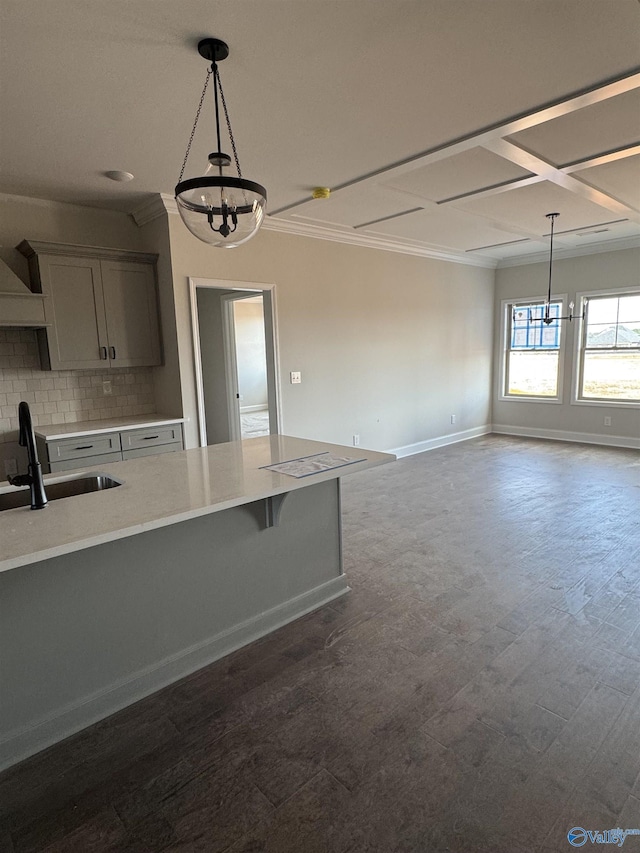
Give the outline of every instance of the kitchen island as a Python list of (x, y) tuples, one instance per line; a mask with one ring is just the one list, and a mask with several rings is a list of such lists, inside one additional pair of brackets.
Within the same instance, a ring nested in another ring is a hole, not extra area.
[[(0, 768), (5, 767), (130, 704), (349, 591), (341, 559), (340, 477), (393, 460), (393, 455), (275, 435), (105, 465), (97, 470), (122, 483), (115, 488), (51, 502), (45, 510), (13, 509), (0, 514)], [(348, 457), (348, 464), (296, 478), (265, 467), (318, 454)], [(44, 483), (63, 479), (52, 475)]]

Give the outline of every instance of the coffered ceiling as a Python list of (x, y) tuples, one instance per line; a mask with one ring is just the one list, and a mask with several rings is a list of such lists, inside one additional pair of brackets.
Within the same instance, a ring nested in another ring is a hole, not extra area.
[[(195, 49), (199, 37), (211, 34), (229, 41), (231, 57), (219, 66), (244, 175), (268, 187), (268, 228), (490, 266), (535, 260), (548, 253), (548, 212), (556, 211), (557, 256), (640, 244), (640, 3), (636, 0), (213, 0), (104, 0), (96, 5), (82, 0), (0, 0), (2, 156), (0, 191), (137, 213), (154, 197), (173, 193), (207, 68)], [(213, 143), (211, 102), (207, 102), (185, 175), (200, 174)], [(135, 173), (131, 184), (113, 184), (103, 174), (115, 168)], [(313, 186), (331, 187), (330, 199), (312, 200)]]

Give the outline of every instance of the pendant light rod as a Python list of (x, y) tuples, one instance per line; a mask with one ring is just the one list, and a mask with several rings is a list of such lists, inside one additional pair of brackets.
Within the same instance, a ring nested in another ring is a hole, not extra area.
[[(574, 301), (568, 302), (569, 313), (565, 316), (551, 316), (552, 267), (553, 262), (554, 227), (555, 219), (560, 215), (557, 211), (546, 214), (546, 218), (550, 219), (551, 223), (549, 263), (548, 286), (548, 290), (542, 317), (534, 317), (530, 307), (528, 311), (528, 322), (531, 323), (541, 322), (547, 325), (564, 320), (571, 322), (576, 319), (585, 319), (586, 309), (586, 303), (584, 304), (582, 315), (578, 316), (573, 314), (574, 305)], [(516, 310), (514, 306), (512, 317), (514, 322), (516, 321)]]
[(545, 322), (550, 323), (549, 315), (551, 299), (552, 273), (553, 246), (554, 234), (554, 226), (555, 218), (559, 216), (559, 212), (554, 212), (546, 214), (546, 218), (550, 219), (551, 223), (550, 248), (549, 265), (548, 293), (545, 311)]
[[(219, 114), (218, 91), (218, 80), (217, 65), (214, 61), (212, 65), (212, 69), (214, 84), (214, 98), (215, 116), (216, 126), (217, 148), (218, 153), (222, 152), (221, 142)], [(221, 165), (219, 165), (220, 172), (221, 174)]]

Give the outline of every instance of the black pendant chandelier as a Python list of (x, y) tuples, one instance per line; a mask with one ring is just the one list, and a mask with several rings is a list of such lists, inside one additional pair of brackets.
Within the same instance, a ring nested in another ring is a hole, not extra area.
[[(571, 322), (576, 319), (585, 319), (585, 310), (580, 317), (573, 314), (574, 306), (574, 301), (569, 302), (569, 314), (565, 316), (553, 316), (551, 309), (551, 297), (552, 275), (554, 227), (555, 220), (560, 214), (556, 212), (546, 214), (546, 218), (551, 220), (550, 246), (549, 267), (548, 290), (543, 312), (541, 317), (534, 317), (529, 308), (529, 323), (541, 322), (547, 325), (563, 320), (567, 320)], [(516, 309), (514, 309), (513, 316), (514, 320), (522, 318), (516, 317)]]
[[(218, 64), (229, 56), (229, 49), (227, 43), (215, 38), (205, 38), (198, 43), (198, 53), (213, 64), (208, 71), (175, 192), (178, 210), (187, 228), (199, 239), (215, 247), (231, 248), (246, 242), (259, 230), (264, 217), (266, 202), (266, 189), (259, 184), (243, 178), (219, 75)], [(183, 180), (183, 176), (205, 97), (210, 77), (213, 78), (217, 149), (209, 155), (207, 168), (202, 177)], [(219, 97), (221, 101), (238, 177), (224, 175), (223, 170), (231, 165), (231, 156), (222, 152), (220, 128)]]

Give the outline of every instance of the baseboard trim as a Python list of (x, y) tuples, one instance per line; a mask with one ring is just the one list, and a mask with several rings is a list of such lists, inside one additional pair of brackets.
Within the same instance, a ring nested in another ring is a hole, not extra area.
[(492, 433), (522, 437), (537, 438), (569, 442), (593, 444), (617, 447), (640, 449), (640, 438), (601, 434), (576, 432), (560, 430), (493, 424)]
[(137, 672), (125, 681), (117, 682), (106, 689), (85, 698), (82, 702), (63, 708), (56, 716), (41, 720), (29, 727), (11, 732), (0, 744), (0, 771), (9, 767), (66, 738), (217, 660), (340, 597), (349, 591), (346, 577), (342, 575), (284, 603), (166, 659), (153, 666)]
[(260, 404), (256, 405), (240, 406), (240, 413), (245, 414), (262, 411), (268, 412), (268, 405), (264, 404)]
[(397, 458), (402, 458), (457, 443), (488, 434), (492, 432), (492, 428), (491, 424), (486, 424), (481, 426), (455, 433), (438, 437), (413, 444), (393, 449), (386, 452), (395, 454)]

